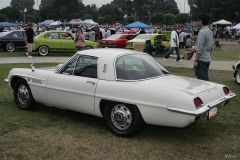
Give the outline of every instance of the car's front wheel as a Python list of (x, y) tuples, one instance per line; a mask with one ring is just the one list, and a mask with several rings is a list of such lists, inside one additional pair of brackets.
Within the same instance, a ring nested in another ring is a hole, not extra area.
[(90, 46), (86, 46), (85, 49), (85, 50), (92, 49), (94, 48)]
[(125, 104), (121, 103), (112, 103), (105, 107), (104, 114), (104, 118), (107, 126), (111, 132), (115, 135), (122, 137), (131, 137), (137, 135), (142, 129), (144, 125), (144, 122), (140, 113), (140, 112), (136, 106), (132, 105)]
[(7, 43), (5, 47), (5, 50), (9, 52), (13, 52), (15, 49), (15, 45), (12, 43)]
[(38, 50), (38, 52), (41, 56), (45, 56), (49, 54), (49, 48), (46, 46), (40, 46)]
[(14, 99), (18, 107), (22, 109), (27, 110), (34, 109), (37, 105), (37, 104), (32, 95), (32, 93), (29, 86), (25, 80), (23, 79), (19, 79), (14, 86)]
[(236, 74), (236, 81), (240, 86), (240, 68), (239, 68)]

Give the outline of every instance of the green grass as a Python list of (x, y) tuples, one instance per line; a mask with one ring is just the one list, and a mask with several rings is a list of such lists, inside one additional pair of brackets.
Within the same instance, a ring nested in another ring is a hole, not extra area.
[[(211, 58), (212, 56), (212, 60), (217, 61), (235, 61), (239, 59), (240, 57), (240, 45), (236, 45), (232, 46), (228, 45), (223, 45), (222, 50), (213, 50), (212, 53)], [(24, 57), (26, 56), (25, 51), (21, 50), (17, 50), (14, 52), (7, 52), (1, 49), (0, 50), (0, 58), (3, 57)], [(70, 57), (75, 53), (51, 53), (47, 56), (60, 57)], [(32, 55), (35, 57), (41, 57), (37, 52), (33, 52)], [(184, 55), (185, 49), (181, 49), (180, 52), (183, 56)], [(238, 43), (236, 41), (234, 42), (229, 42), (233, 44), (234, 44)]]
[[(95, 117), (79, 113), (67, 111), (40, 105), (34, 111), (25, 111), (18, 108), (14, 101), (12, 91), (3, 81), (12, 67), (29, 67), (29, 64), (0, 64), (1, 71), (0, 76), (0, 159), (23, 159), (43, 159), (56, 160), (69, 159), (73, 160), (86, 159), (178, 159), (224, 159), (225, 154), (236, 156), (236, 160), (240, 158), (240, 121), (239, 110), (240, 98), (236, 96), (227, 106), (220, 109), (217, 117), (211, 121), (204, 119), (193, 125), (183, 129), (146, 125), (143, 131), (138, 135), (130, 139), (119, 138), (113, 135), (108, 131), (102, 118)], [(231, 88), (233, 92), (240, 94), (239, 86), (232, 78), (234, 72), (210, 70), (210, 80), (219, 83), (225, 84)], [(185, 68), (166, 67), (172, 72), (178, 75), (193, 77), (193, 69)], [(36, 64), (36, 68), (52, 66), (57, 64), (50, 64), (43, 63)], [(174, 95), (169, 99), (175, 100)]]
[[(5, 57), (26, 57), (26, 51), (22, 50), (17, 50), (13, 52), (9, 52), (5, 51), (2, 49), (0, 49), (0, 58)], [(47, 56), (56, 57), (70, 57), (76, 53), (51, 53)], [(42, 56), (37, 53), (37, 52), (33, 52), (32, 55), (35, 57), (40, 57)]]

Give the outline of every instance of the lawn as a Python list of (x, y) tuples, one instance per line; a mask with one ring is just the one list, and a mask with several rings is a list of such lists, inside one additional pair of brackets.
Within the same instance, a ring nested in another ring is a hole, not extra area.
[[(120, 138), (113, 135), (107, 130), (103, 119), (74, 112), (66, 111), (41, 105), (32, 111), (26, 111), (18, 109), (13, 99), (12, 90), (3, 81), (12, 67), (29, 67), (29, 64), (0, 64), (1, 71), (0, 74), (0, 95), (0, 159), (37, 159), (43, 159), (56, 160), (67, 159), (71, 160), (88, 159), (172, 159), (223, 159), (227, 156), (235, 157), (235, 159), (240, 159), (240, 121), (239, 110), (240, 98), (236, 97), (225, 107), (220, 109), (217, 117), (211, 121), (204, 119), (193, 125), (183, 129), (146, 125), (142, 132), (138, 135), (129, 139)], [(240, 94), (239, 86), (232, 78), (234, 72), (210, 70), (210, 79), (215, 82), (225, 84), (231, 88), (233, 92)], [(193, 77), (193, 70), (186, 68), (182, 68), (166, 67), (173, 73), (180, 75)], [(44, 66), (45, 67), (57, 64), (49, 64), (43, 63), (41, 64), (36, 64), (36, 68)], [(174, 101), (174, 96), (170, 97)]]
[[(229, 42), (232, 44), (236, 44), (234, 45), (223, 45), (222, 50), (213, 50), (212, 53), (211, 58), (212, 56), (212, 60), (219, 61), (237, 61), (240, 57), (240, 45), (236, 45), (237, 42)], [(25, 51), (21, 50), (17, 50), (14, 52), (7, 52), (1, 49), (0, 50), (0, 58), (3, 57), (22, 57), (26, 56)], [(47, 56), (56, 57), (70, 57), (75, 53), (51, 53)], [(35, 57), (41, 57), (37, 52), (33, 52), (32, 55)], [(186, 50), (187, 49), (181, 49), (180, 52), (183, 56)]]

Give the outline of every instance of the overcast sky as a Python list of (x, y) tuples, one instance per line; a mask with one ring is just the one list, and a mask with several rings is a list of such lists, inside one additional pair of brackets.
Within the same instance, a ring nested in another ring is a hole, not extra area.
[[(90, 4), (96, 3), (94, 4), (98, 5), (96, 6), (99, 7), (103, 4), (106, 4), (111, 2), (113, 0), (83, 0), (83, 2), (85, 5)], [(190, 8), (189, 10), (189, 7), (187, 3), (187, 0), (175, 0), (177, 3), (179, 10), (181, 7), (181, 11), (179, 12), (183, 13), (184, 11), (184, 5), (185, 7), (185, 13), (189, 12)], [(11, 0), (1, 0), (0, 7), (0, 9), (4, 8), (8, 6), (10, 6), (10, 4)], [(34, 8), (37, 8), (37, 0), (35, 0), (35, 4)], [(184, 4), (185, 1), (185, 6)], [(40, 3), (40, 0), (39, 1)]]

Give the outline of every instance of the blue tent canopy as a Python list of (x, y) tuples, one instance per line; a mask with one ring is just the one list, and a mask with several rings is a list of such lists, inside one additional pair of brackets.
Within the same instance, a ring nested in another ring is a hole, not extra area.
[(152, 27), (141, 22), (137, 21), (135, 22), (124, 26), (124, 28), (141, 28), (139, 29), (146, 28), (152, 28)]

